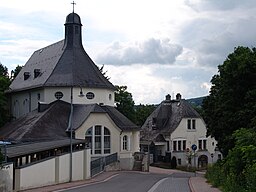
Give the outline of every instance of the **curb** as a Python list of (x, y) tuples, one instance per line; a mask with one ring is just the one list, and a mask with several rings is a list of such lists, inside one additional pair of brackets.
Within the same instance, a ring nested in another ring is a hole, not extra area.
[(196, 192), (193, 186), (191, 179), (193, 177), (190, 177), (189, 180), (189, 185), (191, 192)]

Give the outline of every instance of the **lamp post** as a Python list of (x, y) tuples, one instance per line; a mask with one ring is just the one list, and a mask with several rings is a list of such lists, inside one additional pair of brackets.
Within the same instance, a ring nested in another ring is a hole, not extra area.
[(191, 147), (193, 151), (194, 155), (194, 163), (195, 173), (195, 177), (196, 175), (196, 155), (195, 151), (197, 150), (197, 145), (193, 144)]
[(148, 137), (148, 147), (147, 145), (148, 149), (148, 171), (149, 173), (150, 161), (150, 132), (152, 128), (152, 122), (153, 121), (149, 120), (149, 124)]
[[(71, 87), (70, 106), (71, 107), (70, 110), (69, 121), (68, 126), (68, 130), (70, 130), (70, 182), (72, 182), (72, 173), (73, 169), (72, 162), (73, 144), (73, 129), (72, 125), (73, 119), (73, 86)], [(79, 93), (78, 97), (84, 97), (83, 90), (82, 92), (82, 87), (80, 87), (80, 95)]]
[(70, 100), (71, 98), (70, 107), (71, 107), (70, 110), (69, 121), (68, 126), (68, 130), (70, 130), (70, 182), (72, 182), (72, 151), (73, 153), (72, 147), (73, 143), (72, 142), (73, 130), (72, 126), (73, 116), (73, 87), (71, 87), (71, 93)]

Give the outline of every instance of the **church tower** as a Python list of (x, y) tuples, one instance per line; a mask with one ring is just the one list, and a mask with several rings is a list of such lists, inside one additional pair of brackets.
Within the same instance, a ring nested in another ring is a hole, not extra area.
[(66, 16), (65, 27), (65, 39), (53, 44), (35, 51), (10, 86), (8, 92), (10, 95), (11, 101), (11, 110), (14, 117), (17, 118), (26, 114), (38, 108), (38, 102), (49, 104), (57, 100), (62, 100), (67, 102), (71, 102), (71, 95), (73, 95), (73, 104), (92, 104), (94, 103), (102, 105), (114, 106), (114, 94), (115, 88), (102, 73), (85, 51), (82, 44), (82, 23), (79, 15), (73, 12)]

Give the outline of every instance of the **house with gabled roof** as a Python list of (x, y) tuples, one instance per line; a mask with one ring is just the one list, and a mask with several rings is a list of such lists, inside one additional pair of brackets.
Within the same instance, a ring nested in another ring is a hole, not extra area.
[[(121, 169), (133, 169), (133, 154), (139, 151), (139, 127), (137, 126), (115, 108), (115, 87), (102, 73), (85, 51), (82, 42), (82, 26), (80, 16), (73, 12), (66, 17), (65, 28), (65, 39), (58, 42), (38, 50), (34, 52), (12, 83), (6, 93), (9, 99), (10, 109), (13, 121), (0, 128), (0, 139), (11, 143), (7, 148), (6, 159), (14, 163), (14, 167), (18, 167), (31, 164), (48, 157), (68, 153), (72, 154), (72, 150), (83, 148), (89, 148), (91, 152), (91, 157), (95, 159), (113, 154), (117, 154)], [(25, 149), (29, 149), (27, 153), (23, 150), (22, 145)], [(43, 146), (41, 152), (39, 146)], [(57, 141), (58, 145), (53, 144)]]
[(141, 150), (147, 152), (148, 150), (153, 158), (153, 162), (163, 161), (170, 162), (174, 156), (179, 166), (192, 166), (203, 167), (210, 163), (216, 162), (220, 158), (222, 157), (217, 147), (217, 141), (213, 138), (207, 135), (206, 125), (203, 119), (197, 111), (192, 106), (189, 102), (181, 98), (181, 94), (178, 93), (173, 100), (169, 94), (165, 98), (150, 115), (145, 122), (141, 129), (140, 140)]

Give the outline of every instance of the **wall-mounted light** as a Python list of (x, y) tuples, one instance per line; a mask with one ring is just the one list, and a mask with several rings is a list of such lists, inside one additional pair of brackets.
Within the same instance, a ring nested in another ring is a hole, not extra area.
[(82, 87), (80, 87), (80, 94), (77, 96), (82, 97), (86, 96), (83, 94)]

